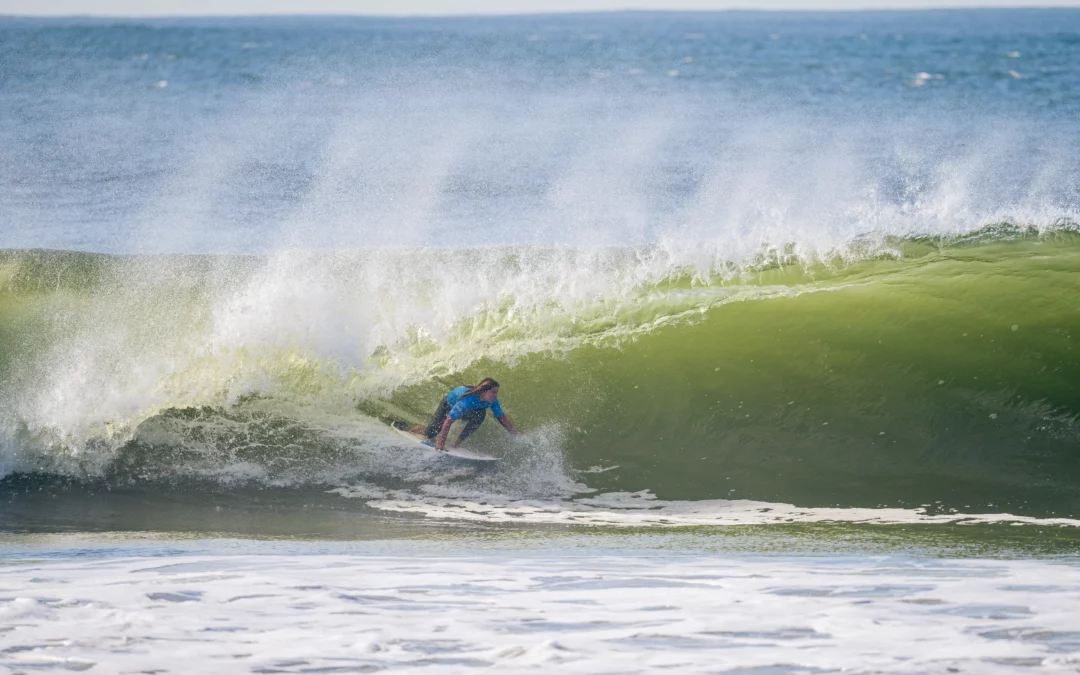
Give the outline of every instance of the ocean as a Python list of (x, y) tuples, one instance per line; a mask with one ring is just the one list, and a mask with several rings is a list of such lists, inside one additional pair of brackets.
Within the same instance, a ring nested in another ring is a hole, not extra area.
[[(654, 12), (462, 18), (305, 17), (184, 19), (0, 18), (0, 666), (13, 674), (48, 669), (102, 672), (654, 672), (754, 674), (1075, 672), (1080, 662), (1080, 105), (1080, 9), (901, 12)], [(468, 444), (501, 460), (484, 466), (403, 446), (386, 421), (425, 424), (448, 389), (489, 376), (501, 381), (500, 403), (525, 435), (511, 437), (489, 419)]]

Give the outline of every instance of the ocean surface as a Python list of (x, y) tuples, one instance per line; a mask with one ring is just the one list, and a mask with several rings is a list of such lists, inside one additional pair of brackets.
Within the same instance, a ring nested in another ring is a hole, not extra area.
[[(1075, 672), (1080, 665), (1080, 98), (1080, 9), (825, 13), (644, 13), (436, 19), (333, 17), (126, 20), (0, 18), (0, 669), (120, 672), (653, 671), (747, 674)], [(448, 389), (494, 376), (502, 405), (525, 435), (511, 438), (490, 420), (469, 442), (502, 461), (483, 467), (403, 446), (385, 422), (425, 423)]]

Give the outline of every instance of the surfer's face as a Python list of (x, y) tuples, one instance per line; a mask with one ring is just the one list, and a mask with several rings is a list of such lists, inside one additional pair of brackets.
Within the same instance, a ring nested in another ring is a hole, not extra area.
[(485, 402), (493, 402), (497, 397), (498, 391), (498, 387), (494, 387), (485, 391), (480, 394), (480, 399)]

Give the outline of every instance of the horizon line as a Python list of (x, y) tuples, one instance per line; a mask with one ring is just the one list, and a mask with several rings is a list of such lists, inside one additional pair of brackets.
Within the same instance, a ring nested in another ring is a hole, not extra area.
[(838, 7), (790, 8), (785, 7), (767, 8), (736, 7), (709, 9), (628, 8), (580, 10), (464, 12), (436, 13), (372, 13), (328, 11), (300, 12), (227, 13), (213, 14), (198, 13), (188, 14), (170, 13), (152, 14), (94, 13), (44, 14), (0, 13), (0, 20), (19, 19), (61, 20), (68, 19), (190, 19), (195, 20), (206, 19), (358, 18), (377, 19), (439, 19), (510, 18), (611, 15), (616, 14), (782, 14), (882, 14), (889, 13), (1015, 11), (1057, 11), (1080, 10), (1080, 2), (1071, 4), (1026, 6), (1020, 5), (979, 5), (973, 6), (949, 4), (924, 7), (904, 7), (900, 6), (855, 8)]

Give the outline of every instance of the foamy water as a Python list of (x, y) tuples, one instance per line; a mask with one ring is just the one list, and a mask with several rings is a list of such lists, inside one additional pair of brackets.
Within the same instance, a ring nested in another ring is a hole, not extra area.
[(948, 673), (1074, 672), (1080, 662), (1080, 567), (1073, 561), (1003, 560), (939, 560), (905, 556), (781, 558), (668, 553), (627, 555), (536, 550), (482, 555), (182, 555), (169, 558), (137, 556), (13, 560), (0, 569), (0, 664), (13, 673), (55, 669), (109, 673), (144, 672), (371, 672), (388, 668), (405, 672), (650, 672), (803, 674), (827, 672)]
[(429, 484), (423, 494), (363, 488), (340, 488), (332, 491), (343, 496), (365, 499), (368, 506), (390, 512), (416, 514), (431, 518), (474, 522), (579, 525), (614, 527), (662, 527), (760, 525), (794, 523), (931, 524), (999, 524), (1079, 527), (1080, 520), (1069, 518), (1038, 518), (1007, 513), (928, 513), (926, 508), (826, 508), (800, 507), (790, 504), (744, 500), (711, 500), (683, 501), (661, 500), (647, 491), (632, 493), (604, 493), (593, 496), (562, 500), (510, 499), (496, 495), (467, 493)]

